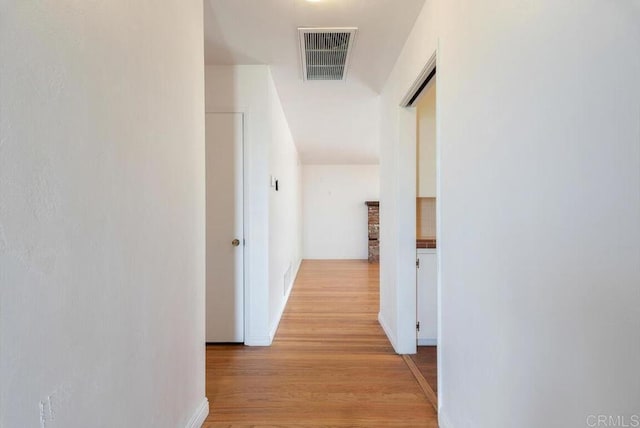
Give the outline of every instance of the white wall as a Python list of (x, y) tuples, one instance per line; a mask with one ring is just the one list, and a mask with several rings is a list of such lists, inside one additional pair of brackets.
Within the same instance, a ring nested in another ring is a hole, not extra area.
[(244, 134), (245, 192), (245, 235), (246, 243), (244, 260), (245, 264), (245, 344), (254, 345), (266, 345), (270, 344), (269, 333), (269, 199), (269, 155), (270, 125), (268, 86), (268, 66), (205, 66), (205, 94), (206, 112), (239, 112), (244, 113), (245, 130)]
[(0, 426), (5, 427), (185, 427), (198, 411), (206, 413), (204, 355), (204, 132), (202, 2), (193, 0), (168, 0), (159, 7), (152, 1), (46, 2), (2, 1), (0, 33), (0, 342)]
[(278, 180), (278, 192), (272, 186), (269, 191), (269, 280), (270, 339), (274, 336), (300, 264), (302, 251), (302, 202), (301, 167), (297, 151), (274, 83), (269, 73), (268, 85), (271, 119), (271, 136), (269, 173)]
[(380, 171), (381, 180), (380, 199), (380, 321), (396, 351), (400, 353), (416, 353), (415, 324), (416, 242), (416, 108), (399, 109), (400, 103), (436, 48), (435, 22), (435, 5), (433, 0), (427, 0), (381, 94), (381, 148)]
[[(445, 410), (453, 426), (488, 426), (495, 427), (584, 426), (588, 414), (628, 415), (639, 412), (640, 394), (640, 339), (640, 81), (640, 4), (636, 1), (527, 2), (519, 6), (495, 0), (482, 5), (468, 0), (465, 5), (442, 2), (439, 92), (442, 157), (442, 333), (445, 341), (443, 366)], [(463, 27), (475, 37), (462, 36)], [(473, 362), (464, 356), (473, 353)]]
[[(636, 76), (640, 75), (640, 4), (636, 1), (612, 2), (587, 1), (555, 2), (490, 0), (482, 3), (472, 1), (427, 3), (424, 9), (437, 18), (438, 26), (429, 25), (429, 16), (422, 14), (399, 60), (408, 73), (395, 72), (387, 86), (405, 88), (434, 51), (438, 35), (438, 136), (441, 182), (438, 196), (441, 222), (438, 235), (440, 251), (440, 423), (445, 428), (484, 427), (554, 427), (595, 426), (590, 415), (624, 416), (628, 425), (640, 401), (640, 376), (636, 367), (640, 357), (640, 292), (640, 84)], [(388, 193), (397, 183), (392, 165), (415, 164), (414, 160), (400, 156), (389, 160), (395, 140), (384, 140), (382, 181)], [(398, 106), (395, 95), (385, 101), (388, 113)], [(394, 115), (385, 114), (385, 128), (395, 128)], [(397, 209), (389, 215), (400, 229), (402, 222)]]
[[(209, 66), (205, 67), (206, 99), (206, 112), (244, 112), (245, 131), (244, 135), (245, 177), (245, 341), (246, 345), (270, 345), (287, 297), (283, 292), (284, 275), (290, 263), (295, 270), (300, 261), (300, 244), (297, 240), (301, 234), (298, 158), (268, 67), (263, 65), (244, 65), (240, 66)], [(282, 191), (276, 192), (270, 186), (270, 175), (281, 179)]]
[(303, 255), (305, 259), (368, 259), (368, 213), (365, 201), (379, 199), (379, 167), (375, 165), (303, 165), (303, 190), (304, 248)]

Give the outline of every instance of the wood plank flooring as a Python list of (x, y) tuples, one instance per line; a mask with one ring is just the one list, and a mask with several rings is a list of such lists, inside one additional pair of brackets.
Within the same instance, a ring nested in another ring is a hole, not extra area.
[(437, 394), (437, 346), (418, 346), (417, 354), (409, 356), (417, 367), (433, 391), (433, 392)]
[(261, 348), (228, 345), (207, 347), (207, 396), (210, 402), (210, 414), (204, 428), (234, 427), (437, 427), (437, 416), (402, 358), (395, 354), (377, 321), (378, 306), (378, 267), (362, 261), (304, 261), (272, 347)]
[(436, 411), (438, 410), (437, 396), (436, 394), (429, 385), (420, 371), (409, 355), (402, 355), (403, 359), (419, 384), (425, 395)]

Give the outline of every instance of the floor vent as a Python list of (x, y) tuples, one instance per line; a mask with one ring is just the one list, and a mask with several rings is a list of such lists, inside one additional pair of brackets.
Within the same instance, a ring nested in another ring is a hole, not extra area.
[(353, 27), (345, 27), (343, 28), (298, 28), (299, 33), (304, 80), (345, 80), (357, 28)]

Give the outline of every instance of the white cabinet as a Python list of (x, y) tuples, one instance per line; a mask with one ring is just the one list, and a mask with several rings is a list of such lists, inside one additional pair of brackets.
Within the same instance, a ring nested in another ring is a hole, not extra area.
[(418, 346), (433, 345), (437, 345), (437, 249), (417, 249), (417, 256), (418, 263), (417, 272), (417, 320), (419, 323), (419, 329), (417, 333)]

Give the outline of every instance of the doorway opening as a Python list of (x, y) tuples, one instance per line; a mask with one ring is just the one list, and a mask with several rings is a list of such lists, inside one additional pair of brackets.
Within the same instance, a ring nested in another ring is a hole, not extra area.
[(401, 107), (412, 110), (415, 114), (415, 127), (416, 157), (416, 205), (416, 291), (415, 295), (416, 321), (416, 354), (406, 356), (405, 360), (421, 385), (427, 397), (437, 410), (439, 335), (439, 249), (438, 233), (440, 221), (439, 200), (439, 158), (437, 124), (437, 102), (436, 53), (434, 53), (401, 102)]

